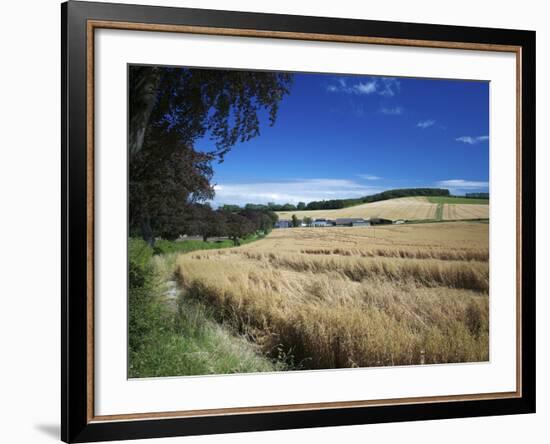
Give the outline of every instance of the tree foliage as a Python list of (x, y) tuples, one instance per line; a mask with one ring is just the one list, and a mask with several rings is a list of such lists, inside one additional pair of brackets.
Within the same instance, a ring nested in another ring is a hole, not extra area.
[(129, 165), (129, 219), (131, 231), (141, 232), (143, 238), (152, 245), (155, 235), (172, 239), (181, 233), (181, 227), (189, 223), (193, 204), (214, 197), (214, 191), (210, 181), (213, 173), (211, 165), (212, 155), (198, 152), (181, 143), (175, 133), (159, 133), (157, 138), (148, 138), (147, 147), (134, 156)]
[(465, 196), (462, 196), (466, 198), (483, 199), (489, 199), (490, 197), (489, 193), (487, 192), (475, 192), (473, 193), (465, 193)]
[(272, 211), (284, 211), (288, 212), (292, 211), (330, 209), (340, 209), (359, 204), (380, 201), (399, 197), (418, 196), (450, 196), (449, 190), (436, 188), (408, 188), (406, 189), (394, 189), (371, 195), (358, 198), (342, 199), (336, 199), (317, 201), (312, 201), (308, 203), (300, 202), (296, 205), (290, 203), (280, 204), (269, 202), (266, 204), (245, 204), (246, 208), (266, 208)]
[[(214, 197), (212, 182), (212, 161), (221, 161), (235, 143), (247, 141), (260, 134), (260, 116), (265, 113), (271, 125), (275, 121), (280, 101), (289, 91), (292, 78), (290, 74), (261, 72), (197, 69), (132, 65), (129, 70), (129, 126), (128, 130), (130, 189), (130, 230), (141, 232), (143, 238), (153, 245), (155, 236), (171, 238), (190, 230), (196, 231), (197, 225), (192, 219), (205, 221), (201, 236), (212, 237), (223, 224), (211, 210), (206, 210), (198, 204)], [(193, 147), (196, 140), (209, 135), (214, 147), (208, 152), (199, 152)]]
[(227, 221), (224, 213), (219, 211), (213, 211), (209, 205), (205, 204), (206, 205), (196, 205), (192, 213), (193, 216), (192, 223), (185, 227), (186, 232), (200, 235), (206, 243), (210, 237), (216, 237), (225, 236), (227, 231), (226, 225)]
[(294, 213), (291, 218), (291, 221), (292, 225), (294, 228), (302, 226), (301, 225), (301, 221)]
[(251, 234), (257, 233), (268, 234), (273, 228), (279, 217), (272, 211), (266, 208), (241, 208), (237, 206), (230, 206), (238, 208), (234, 211), (228, 210), (226, 205), (217, 211), (225, 215), (226, 224), (225, 227), (225, 235), (233, 240), (236, 246), (238, 243), (238, 239), (243, 238)]
[(150, 129), (176, 132), (182, 142), (190, 146), (198, 139), (209, 133), (216, 146), (215, 155), (222, 158), (236, 142), (244, 142), (258, 135), (260, 131), (260, 122), (259, 115), (262, 110), (267, 112), (270, 124), (275, 122), (279, 105), (284, 95), (289, 93), (292, 78), (290, 74), (253, 71), (178, 68), (174, 67), (140, 66), (132, 65), (129, 71), (129, 107), (130, 115), (129, 124), (130, 154), (134, 155), (142, 149), (144, 141), (140, 144), (140, 134), (144, 133), (145, 140)]
[(396, 189), (390, 190), (364, 197), (353, 199), (340, 199), (317, 201), (312, 201), (307, 204), (306, 209), (308, 210), (331, 209), (338, 209), (345, 208), (350, 206), (379, 201), (402, 197), (419, 196), (449, 196), (450, 194), (449, 189), (431, 188), (407, 188), (403, 189)]

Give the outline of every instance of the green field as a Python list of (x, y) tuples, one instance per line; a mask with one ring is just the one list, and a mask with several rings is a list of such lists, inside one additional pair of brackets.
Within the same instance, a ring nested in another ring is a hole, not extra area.
[(489, 205), (489, 199), (475, 198), (456, 197), (448, 196), (427, 196), (427, 198), (430, 203), (441, 204), (466, 204)]

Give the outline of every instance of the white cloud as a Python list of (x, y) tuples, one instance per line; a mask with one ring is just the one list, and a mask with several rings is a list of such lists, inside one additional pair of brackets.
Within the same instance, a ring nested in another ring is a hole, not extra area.
[(380, 109), (380, 112), (384, 114), (391, 115), (400, 115), (403, 113), (404, 109), (400, 106), (397, 106), (393, 107), (384, 107)]
[(375, 81), (371, 81), (371, 82), (364, 83), (360, 83), (356, 84), (353, 86), (356, 91), (360, 94), (370, 94), (375, 92), (377, 87)]
[(423, 129), (427, 128), (434, 125), (435, 124), (435, 120), (429, 119), (428, 120), (420, 121), (418, 122), (416, 126)]
[(379, 90), (379, 94), (383, 96), (392, 97), (398, 92), (400, 91), (400, 83), (398, 79), (390, 77), (383, 77), (380, 79), (382, 84)]
[(455, 139), (456, 141), (472, 145), (477, 144), (477, 143), (489, 140), (489, 136), (487, 135), (484, 135), (475, 137), (469, 136), (462, 136)]
[(459, 193), (475, 190), (488, 190), (489, 182), (481, 181), (473, 181), (461, 179), (451, 179), (449, 180), (443, 180), (437, 182), (437, 186), (441, 188), (448, 188), (452, 194), (461, 194)]
[(348, 94), (361, 95), (367, 95), (375, 93), (377, 90), (377, 84), (376, 80), (355, 83), (350, 85), (345, 79), (342, 78), (338, 80), (338, 85), (329, 84), (326, 88), (328, 92), (339, 92)]
[(382, 78), (370, 78), (370, 80), (351, 82), (343, 78), (338, 78), (338, 84), (332, 84), (325, 87), (328, 92), (337, 92), (356, 95), (365, 95), (376, 94), (387, 97), (393, 97), (400, 89), (400, 82), (394, 78), (380, 77)]
[(356, 176), (366, 180), (379, 180), (383, 178), (375, 175), (363, 174), (359, 174)]
[(365, 186), (352, 180), (344, 179), (300, 179), (285, 181), (277, 181), (246, 183), (227, 183), (215, 185), (214, 205), (233, 204), (243, 205), (247, 203), (260, 203), (264, 204), (271, 202), (282, 204), (287, 203), (309, 202), (315, 200), (348, 198), (359, 197), (383, 191), (381, 188)]
[(476, 142), (475, 138), (474, 138), (470, 136), (464, 136), (454, 139), (457, 141), (469, 144), (475, 144)]

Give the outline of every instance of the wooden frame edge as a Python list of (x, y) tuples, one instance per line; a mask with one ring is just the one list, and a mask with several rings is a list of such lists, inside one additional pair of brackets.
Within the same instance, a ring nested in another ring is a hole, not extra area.
[[(521, 270), (522, 244), (521, 240), (522, 226), (522, 119), (522, 47), (518, 45), (510, 45), (424, 40), (308, 33), (199, 26), (155, 24), (131, 22), (88, 19), (86, 23), (87, 123), (86, 127), (87, 141), (86, 151), (87, 163), (87, 273), (87, 335), (87, 424), (92, 424), (133, 420), (154, 420), (172, 418), (184, 418), (246, 414), (294, 412), (343, 408), (352, 408), (429, 403), (457, 402), (522, 398), (522, 277)], [(94, 241), (94, 29), (115, 29), (139, 31), (184, 33), (208, 35), (267, 38), (345, 43), (350, 43), (432, 48), (470, 50), (514, 53), (516, 57), (516, 244), (516, 383), (516, 391), (481, 394), (403, 398), (390, 399), (278, 405), (255, 407), (237, 407), (231, 408), (139, 413), (95, 416), (94, 411), (94, 257), (93, 251)]]
[(305, 411), (326, 410), (341, 408), (352, 408), (375, 407), (416, 404), (420, 402), (427, 404), (431, 404), (447, 402), (456, 402), (518, 398), (522, 396), (517, 392), (505, 392), (482, 394), (437, 396), (429, 397), (417, 397), (376, 400), (329, 402), (298, 404), (290, 404), (266, 406), (192, 410), (144, 413), (137, 413), (95, 416), (89, 423), (110, 422), (132, 420), (154, 420), (172, 418), (188, 418), (222, 416), (245, 414), (281, 413)]
[(361, 36), (294, 32), (216, 27), (183, 25), (154, 24), (133, 22), (99, 20), (89, 19), (87, 25), (93, 29), (97, 28), (155, 32), (164, 32), (235, 37), (273, 38), (280, 39), (344, 43), (373, 44), (378, 45), (434, 48), (472, 50), (503, 52), (516, 52), (522, 48), (516, 45), (510, 45), (443, 41)]

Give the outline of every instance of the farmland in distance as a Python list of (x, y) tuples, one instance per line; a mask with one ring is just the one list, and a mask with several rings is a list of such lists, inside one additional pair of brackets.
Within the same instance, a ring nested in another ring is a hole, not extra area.
[(484, 219), (489, 218), (489, 209), (488, 200), (476, 199), (466, 199), (446, 198), (439, 200), (435, 197), (404, 197), (363, 204), (341, 209), (323, 210), (285, 211), (277, 213), (280, 219), (290, 219), (294, 213), (300, 219), (305, 217), (334, 219), (351, 217), (358, 218), (365, 218), (378, 217), (393, 220), (399, 219), (412, 221), (419, 220), (437, 220), (438, 206), (442, 208), (441, 212), (442, 220)]

